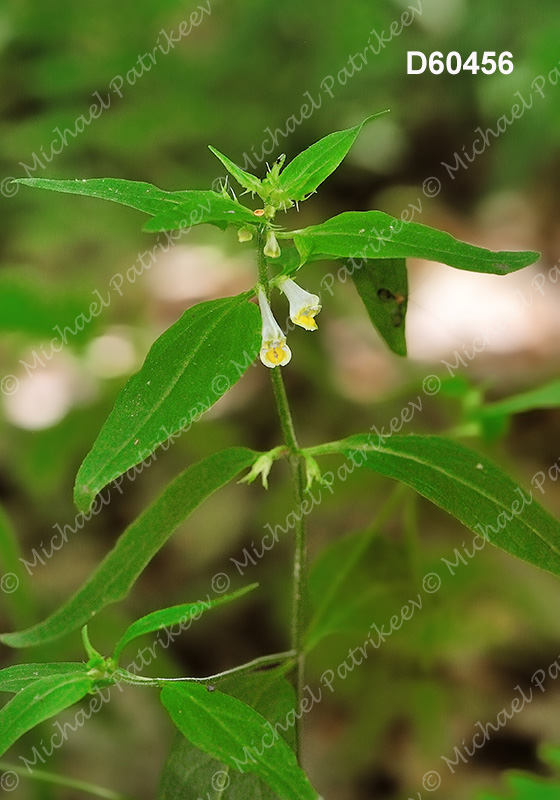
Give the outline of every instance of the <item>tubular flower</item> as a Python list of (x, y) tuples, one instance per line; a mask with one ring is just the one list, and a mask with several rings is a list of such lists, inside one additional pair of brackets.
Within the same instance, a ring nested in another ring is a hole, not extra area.
[(248, 226), (243, 226), (238, 231), (238, 241), (241, 243), (251, 241), (253, 237), (253, 230)]
[(264, 253), (266, 257), (273, 258), (277, 258), (281, 255), (281, 251), (276, 237), (274, 231), (270, 230), (267, 233), (266, 242), (264, 248)]
[(278, 286), (288, 299), (290, 311), (290, 319), (296, 324), (307, 330), (317, 330), (317, 325), (314, 318), (321, 310), (320, 298), (316, 295), (308, 292), (302, 288), (291, 279), (285, 278), (278, 282)]
[(259, 287), (258, 294), (258, 299), (262, 320), (262, 342), (260, 352), (260, 359), (263, 364), (269, 368), (273, 368), (279, 365), (284, 367), (291, 359), (291, 351), (286, 342), (286, 338), (274, 317), (264, 291)]

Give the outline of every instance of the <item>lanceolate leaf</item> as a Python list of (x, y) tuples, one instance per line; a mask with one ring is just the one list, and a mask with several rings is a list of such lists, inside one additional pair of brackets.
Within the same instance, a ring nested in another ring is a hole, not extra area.
[(230, 173), (237, 180), (239, 184), (252, 193), (258, 193), (261, 186), (261, 182), (260, 179), (240, 168), (226, 156), (221, 153), (215, 148), (209, 145), (210, 150), (221, 162)]
[(318, 795), (313, 789), (297, 762), (295, 754), (280, 736), (276, 736), (264, 717), (244, 703), (219, 691), (208, 692), (204, 685), (190, 683), (179, 685), (169, 685), (162, 689), (161, 700), (179, 730), (193, 745), (234, 770), (257, 775), (283, 800), (317, 800)]
[(339, 442), (312, 448), (308, 451), (312, 456), (330, 452), (337, 452), (374, 471), (407, 484), (429, 500), (456, 517), (479, 536), (505, 551), (529, 563), (560, 576), (560, 523), (538, 504), (531, 492), (521, 488), (500, 468), (486, 458), (452, 440), (435, 436), (392, 436), (383, 438), (365, 434), (353, 436)]
[(91, 451), (83, 462), (76, 479), (75, 501), (80, 510), (87, 512), (101, 489), (135, 465), (143, 461), (161, 444), (174, 435), (187, 431), (243, 374), (255, 358), (260, 344), (260, 315), (256, 306), (243, 295), (204, 302), (192, 307), (154, 343), (141, 370), (130, 379), (121, 392)]
[(24, 631), (0, 635), (0, 640), (11, 647), (26, 647), (54, 640), (81, 627), (102, 609), (126, 596), (140, 574), (153, 557), (163, 546), (178, 526), (202, 501), (254, 463), (259, 454), (245, 448), (228, 448), (212, 455), (188, 468), (171, 483), (151, 506), (142, 513), (123, 533), (112, 550), (89, 579), (67, 603), (44, 621)]
[(230, 224), (240, 226), (249, 224), (258, 225), (259, 220), (250, 209), (232, 199), (211, 191), (190, 191), (176, 193), (179, 203), (165, 207), (143, 225), (143, 231), (152, 232), (180, 229), (187, 233), (191, 226), (208, 223), (224, 229)]
[(414, 257), (432, 260), (460, 269), (483, 273), (508, 274), (535, 262), (539, 257), (538, 252), (526, 251), (515, 252), (505, 251), (494, 252), (462, 242), (448, 234), (415, 222), (404, 222), (380, 211), (345, 212), (332, 218), (321, 224), (287, 234), (292, 237), (300, 253), (302, 262), (314, 253), (319, 253), (335, 258), (384, 259)]
[(144, 230), (153, 231), (181, 229), (187, 232), (192, 226), (206, 223), (213, 224), (223, 229), (230, 223), (244, 224), (255, 221), (252, 212), (240, 203), (211, 190), (183, 190), (175, 192), (167, 192), (147, 183), (113, 178), (73, 180), (54, 180), (39, 178), (16, 179), (16, 183), (59, 192), (88, 196), (111, 201), (128, 206), (156, 217), (156, 221), (145, 226)]
[(406, 259), (377, 259), (369, 261), (365, 260), (352, 271), (352, 278), (372, 322), (396, 355), (406, 356), (405, 320), (407, 308), (408, 294)]
[[(241, 773), (238, 769), (215, 759), (195, 746), (178, 732), (173, 744), (161, 778), (158, 800), (184, 800), (188, 793), (194, 797), (211, 800), (278, 800), (278, 795), (255, 774)], [(295, 745), (295, 728), (293, 717), (296, 700), (295, 693), (291, 685), (279, 670), (269, 670), (245, 675), (234, 676), (221, 681), (219, 685), (220, 690), (249, 705), (279, 729), (281, 735), (294, 749)], [(222, 792), (227, 783), (227, 793)]]
[(17, 739), (36, 725), (77, 702), (85, 696), (93, 686), (93, 680), (80, 673), (75, 674), (55, 675), (37, 680), (20, 691), (0, 710), (0, 755), (3, 755), (6, 751)]
[(537, 408), (554, 408), (560, 406), (560, 381), (556, 380), (547, 384), (525, 392), (494, 402), (485, 404), (480, 410), (481, 416), (498, 416), (514, 414)]
[(312, 145), (297, 156), (287, 165), (279, 175), (277, 186), (284, 196), (295, 201), (302, 201), (320, 185), (340, 164), (350, 149), (364, 125), (371, 120), (388, 112), (384, 111), (367, 118), (361, 123), (351, 128), (329, 134)]
[(51, 662), (49, 663), (38, 663), (18, 664), (4, 669), (0, 671), (0, 691), (17, 693), (29, 685), (47, 677), (86, 674), (88, 670), (87, 664), (78, 662)]
[(128, 627), (115, 646), (113, 658), (117, 660), (124, 647), (131, 641), (140, 636), (179, 623), (187, 623), (200, 618), (203, 613), (211, 608), (234, 601), (257, 587), (258, 583), (254, 583), (235, 592), (202, 601), (174, 606), (153, 612), (138, 620)]
[(55, 180), (40, 178), (23, 178), (15, 181), (20, 184), (59, 192), (89, 196), (112, 201), (144, 212), (153, 215), (180, 201), (180, 193), (166, 192), (148, 183), (112, 178), (102, 178), (67, 180)]

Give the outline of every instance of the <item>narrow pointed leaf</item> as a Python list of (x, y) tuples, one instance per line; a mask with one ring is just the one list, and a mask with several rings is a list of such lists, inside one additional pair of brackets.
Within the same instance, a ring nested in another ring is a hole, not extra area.
[(270, 727), (264, 717), (244, 703), (219, 691), (208, 692), (203, 685), (190, 683), (164, 687), (161, 693), (161, 700), (178, 729), (195, 746), (226, 765), (243, 773), (255, 774), (276, 792), (280, 800), (317, 800), (317, 795), (298, 764), (294, 753), (281, 737), (271, 742), (269, 748), (265, 746), (272, 737)]
[(175, 624), (180, 623), (187, 629), (191, 621), (199, 619), (204, 612), (214, 607), (235, 601), (257, 587), (256, 582), (237, 591), (212, 599), (208, 597), (203, 601), (178, 605), (153, 612), (136, 621), (128, 627), (115, 646), (113, 658), (117, 660), (124, 647), (134, 639), (143, 635)]
[(401, 481), (458, 519), (482, 538), (510, 554), (560, 577), (560, 522), (551, 515), (534, 499), (532, 491), (523, 489), (499, 467), (488, 459), (454, 441), (439, 436), (396, 435), (384, 437), (362, 434), (341, 441), (309, 450), (312, 455), (330, 452), (337, 452), (378, 473)]
[(60, 676), (81, 674), (85, 676), (88, 670), (87, 664), (79, 662), (51, 662), (49, 663), (35, 663), (19, 664), (0, 670), (0, 691), (11, 692), (15, 693), (20, 691), (24, 688), (40, 679), (55, 676)]
[(320, 185), (340, 164), (352, 146), (364, 125), (371, 120), (388, 112), (385, 111), (372, 115), (359, 124), (351, 128), (329, 134), (312, 145), (294, 158), (280, 173), (277, 185), (285, 197), (295, 201), (302, 201)]
[(252, 464), (260, 454), (245, 448), (229, 448), (218, 452), (191, 466), (177, 477), (152, 504), (122, 534), (113, 548), (86, 582), (68, 602), (44, 621), (24, 631), (0, 635), (0, 640), (11, 647), (26, 647), (52, 641), (81, 627), (103, 608), (125, 597), (142, 571), (182, 522), (208, 497)]
[(237, 382), (257, 355), (260, 343), (260, 315), (257, 307), (244, 296), (238, 296), (203, 302), (191, 308), (154, 343), (140, 371), (130, 378), (117, 398), (115, 405), (77, 475), (75, 489), (75, 503), (81, 511), (88, 512), (100, 490), (135, 465), (143, 461), (161, 444), (174, 435), (187, 430), (233, 385)]
[(293, 232), (293, 239), (300, 253), (301, 261), (306, 261), (314, 252), (335, 258), (385, 259), (414, 257), (432, 260), (460, 269), (476, 272), (504, 275), (522, 268), (537, 261), (540, 254), (532, 251), (501, 251), (495, 252), (459, 241), (449, 234), (415, 222), (404, 222), (380, 211), (345, 212), (332, 218), (321, 224)]
[(407, 268), (405, 259), (377, 259), (375, 260), (364, 260), (360, 266), (352, 271), (352, 279), (372, 322), (393, 352), (401, 356), (406, 356), (405, 322), (408, 298)]
[(232, 199), (210, 190), (183, 190), (175, 192), (167, 192), (147, 183), (113, 178), (73, 180), (54, 180), (38, 178), (17, 179), (19, 184), (65, 193), (75, 194), (107, 200), (131, 207), (155, 217), (144, 226), (144, 230), (151, 232), (180, 229), (186, 233), (193, 226), (208, 223), (225, 229), (228, 224), (241, 224), (255, 223), (255, 217), (249, 209)]
[(232, 176), (237, 180), (239, 184), (252, 193), (258, 193), (261, 186), (261, 182), (259, 178), (247, 172), (239, 167), (227, 157), (221, 153), (215, 148), (209, 145), (210, 151), (217, 157)]
[(143, 230), (147, 232), (153, 232), (179, 229), (183, 232), (187, 232), (193, 225), (212, 224), (223, 230), (230, 224), (240, 226), (249, 224), (258, 225), (260, 221), (249, 208), (234, 200), (212, 191), (190, 191), (176, 193), (178, 204), (168, 204), (144, 224)]
[(547, 384), (495, 402), (485, 404), (480, 411), (481, 415), (485, 417), (507, 415), (519, 413), (538, 408), (554, 408), (560, 406), (560, 380), (556, 380)]
[(93, 197), (118, 203), (152, 215), (162, 211), (167, 207), (181, 202), (181, 192), (167, 192), (147, 183), (114, 178), (102, 178), (67, 180), (55, 180), (40, 178), (23, 178), (14, 181), (19, 184), (59, 192)]
[(93, 680), (80, 673), (75, 674), (58, 675), (42, 678), (27, 686), (17, 693), (0, 711), (0, 755), (4, 754), (10, 746), (25, 733), (43, 721), (53, 716), (82, 699), (92, 688)]

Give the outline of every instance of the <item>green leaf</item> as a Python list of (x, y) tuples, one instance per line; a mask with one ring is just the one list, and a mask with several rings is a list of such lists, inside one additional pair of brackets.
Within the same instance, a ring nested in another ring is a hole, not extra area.
[(364, 261), (360, 267), (352, 271), (352, 279), (372, 322), (389, 346), (397, 355), (406, 356), (405, 320), (407, 311), (408, 293), (407, 268), (405, 259), (378, 259), (371, 261)]
[(264, 717), (244, 703), (217, 690), (209, 692), (204, 685), (189, 683), (163, 687), (161, 694), (161, 700), (178, 729), (192, 744), (212, 757), (241, 772), (255, 774), (274, 790), (281, 800), (317, 800), (317, 795), (298, 764), (294, 753), (280, 736), (275, 737)]
[(115, 648), (113, 657), (116, 661), (124, 648), (130, 641), (145, 634), (176, 624), (198, 619), (206, 611), (217, 606), (235, 601), (257, 587), (258, 583), (254, 583), (235, 592), (220, 596), (213, 600), (209, 598), (204, 601), (193, 602), (166, 608), (151, 613), (136, 621), (127, 628), (119, 640)]
[(30, 624), (33, 619), (33, 601), (29, 591), (28, 582), (28, 577), (20, 560), (21, 555), (16, 533), (7, 514), (0, 505), (0, 587), (4, 595), (4, 605), (10, 609), (10, 616), (16, 626)]
[(560, 380), (555, 380), (545, 385), (501, 400), (496, 402), (485, 404), (480, 411), (482, 417), (500, 416), (521, 413), (530, 410), (540, 408), (554, 408), (560, 406)]
[(556, 744), (551, 744), (545, 743), (539, 747), (539, 757), (545, 762), (560, 771), (560, 745)]
[(103, 608), (125, 597), (142, 571), (179, 525), (211, 494), (234, 478), (243, 470), (252, 465), (259, 454), (245, 448), (229, 448), (218, 452), (191, 466), (177, 477), (151, 505), (122, 534), (114, 547), (87, 581), (68, 602), (44, 621), (24, 631), (0, 635), (0, 640), (11, 647), (25, 647), (49, 642), (81, 627)]
[(406, 223), (380, 211), (345, 212), (330, 219), (322, 224), (285, 234), (293, 239), (300, 253), (302, 262), (307, 260), (314, 253), (320, 253), (333, 258), (360, 258), (364, 259), (417, 257), (436, 261), (460, 269), (476, 272), (504, 275), (515, 271), (535, 262), (540, 256), (538, 252), (526, 251), (515, 252), (507, 251), (495, 252), (459, 241), (449, 234), (418, 223), (410, 222)]
[(261, 181), (255, 176), (238, 167), (235, 163), (212, 146), (208, 145), (210, 150), (221, 162), (228, 171), (238, 182), (244, 188), (253, 193), (258, 193), (261, 187)]
[(260, 345), (260, 314), (255, 304), (249, 302), (245, 295), (202, 302), (191, 308), (154, 343), (140, 371), (130, 378), (117, 398), (115, 405), (77, 475), (74, 495), (76, 504), (81, 511), (88, 512), (98, 492), (133, 466), (143, 461), (162, 443), (186, 430), (239, 380), (256, 356)]
[[(45, 770), (38, 769), (34, 763), (32, 771), (27, 766), (21, 766), (5, 761), (0, 761), (0, 773), (5, 772), (11, 772), (34, 782), (48, 784), (73, 790), (81, 793), (80, 797), (84, 794), (102, 798), (102, 800), (132, 800), (119, 792), (115, 792), (109, 789), (93, 784), (89, 782), (77, 780), (64, 775), (49, 772)], [(52, 796), (50, 792), (44, 793), (39, 790), (41, 797)], [(79, 795), (71, 795), (76, 798)]]
[(488, 459), (456, 442), (443, 437), (418, 435), (382, 437), (364, 434), (305, 451), (314, 456), (332, 452), (342, 453), (360, 465), (410, 486), (423, 496), (457, 518), (478, 535), (506, 552), (560, 577), (560, 523), (535, 501), (530, 490), (528, 494), (500, 468)]
[(192, 226), (206, 223), (216, 225), (224, 230), (229, 223), (245, 224), (250, 223), (255, 224), (255, 217), (249, 209), (232, 199), (210, 190), (185, 190), (174, 192), (167, 192), (147, 183), (111, 178), (72, 180), (54, 180), (39, 178), (16, 179), (16, 183), (59, 192), (89, 196), (114, 202), (131, 207), (156, 217), (144, 226), (145, 231), (153, 232), (180, 229), (187, 232)]
[(85, 675), (88, 670), (88, 665), (81, 662), (52, 662), (48, 663), (37, 663), (19, 664), (0, 670), (0, 691), (13, 692), (15, 693), (20, 691), (24, 688), (40, 679), (48, 677), (80, 674)]
[(401, 502), (402, 492), (399, 487), (387, 500), (368, 529), (338, 539), (322, 550), (312, 566), (309, 577), (309, 590), (314, 612), (306, 634), (307, 650), (311, 650), (324, 638), (332, 633), (367, 632), (371, 623), (373, 603), (378, 615), (381, 602), (388, 599), (394, 608), (394, 600), (409, 585), (410, 573), (407, 558), (402, 546), (379, 535), (381, 529)]
[(43, 721), (53, 716), (82, 699), (92, 689), (93, 681), (81, 673), (54, 675), (40, 679), (21, 689), (0, 711), (0, 755), (3, 755), (12, 744), (25, 733)]
[(234, 200), (212, 191), (190, 191), (175, 194), (181, 198), (177, 205), (169, 205), (144, 224), (143, 230), (147, 232), (154, 232), (179, 229), (183, 232), (187, 232), (192, 225), (213, 224), (223, 230), (230, 224), (240, 226), (249, 224), (257, 226), (260, 221), (251, 210)]
[(14, 181), (19, 184), (65, 193), (82, 195), (112, 201), (152, 215), (159, 213), (167, 207), (182, 202), (182, 192), (167, 192), (147, 183), (114, 178), (104, 178), (65, 180), (55, 180), (40, 178), (23, 178)]
[(513, 774), (508, 774), (506, 782), (508, 787), (506, 793), (496, 791), (488, 792), (484, 791), (477, 794), (477, 800), (557, 800), (560, 795), (560, 781), (557, 779), (546, 779), (527, 774)]
[[(236, 769), (215, 759), (192, 745), (184, 736), (177, 732), (161, 778), (158, 800), (186, 800), (189, 796), (209, 800), (244, 800), (277, 800), (278, 796), (255, 774), (241, 773)], [(295, 749), (295, 725), (290, 723), (296, 703), (295, 690), (279, 670), (275, 669), (243, 675), (233, 676), (220, 681), (220, 690), (251, 706), (274, 725), (278, 724), (280, 734)], [(222, 793), (227, 783), (227, 795)]]
[(280, 174), (277, 183), (277, 188), (282, 192), (283, 196), (297, 202), (305, 200), (308, 195), (316, 190), (319, 185), (338, 167), (354, 143), (364, 124), (388, 111), (383, 111), (368, 117), (361, 123), (351, 128), (329, 134), (302, 152), (289, 163)]

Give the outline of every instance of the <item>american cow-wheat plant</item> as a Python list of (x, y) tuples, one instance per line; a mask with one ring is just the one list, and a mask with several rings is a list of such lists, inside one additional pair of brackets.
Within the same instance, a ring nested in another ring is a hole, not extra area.
[[(342, 440), (301, 448), (283, 379), (283, 369), (297, 369), (285, 333), (271, 311), (271, 296), (281, 294), (292, 322), (310, 332), (316, 331), (321, 299), (303, 288), (305, 265), (318, 260), (350, 260), (352, 279), (374, 326), (395, 354), (406, 356), (407, 257), (420, 257), (468, 271), (505, 275), (537, 261), (537, 252), (494, 252), (459, 241), (448, 234), (414, 222), (405, 223), (380, 211), (348, 211), (311, 227), (285, 230), (281, 214), (307, 200), (340, 164), (369, 118), (354, 127), (327, 135), (286, 164), (281, 154), (262, 180), (240, 168), (217, 150), (210, 148), (233, 178), (260, 206), (254, 209), (240, 203), (232, 190), (165, 192), (149, 184), (116, 179), (65, 180), (23, 179), (18, 183), (50, 190), (96, 197), (124, 204), (151, 215), (143, 230), (153, 232), (183, 230), (208, 223), (254, 248), (255, 284), (248, 292), (196, 304), (155, 341), (141, 369), (128, 380), (77, 475), (74, 500), (82, 513), (94, 509), (100, 492), (170, 439), (185, 431), (259, 358), (270, 377), (279, 421), (279, 445), (265, 453), (238, 446), (220, 450), (185, 468), (124, 532), (84, 585), (58, 610), (34, 627), (0, 636), (13, 649), (42, 645), (82, 628), (85, 661), (13, 665), (0, 672), (0, 689), (14, 696), (0, 711), (0, 755), (30, 729), (75, 703), (82, 703), (86, 716), (102, 704), (108, 691), (126, 684), (158, 691), (162, 704), (180, 733), (163, 771), (159, 798), (209, 798), (230, 797), (311, 800), (319, 796), (301, 767), (302, 720), (312, 701), (305, 684), (305, 655), (337, 628), (338, 592), (343, 577), (360, 558), (366, 543), (358, 537), (335, 559), (319, 593), (310, 591), (306, 555), (306, 524), (314, 482), (326, 481), (323, 458), (336, 456), (350, 466), (362, 467), (404, 484), (451, 514), (486, 541), (533, 565), (560, 576), (560, 524), (534, 501), (528, 502), (513, 479), (485, 457), (446, 437), (418, 435), (379, 436), (355, 433)], [(293, 581), (289, 644), (285, 652), (267, 654), (222, 673), (204, 677), (153, 678), (121, 665), (123, 651), (138, 637), (159, 635), (163, 628), (197, 619), (213, 607), (240, 600), (254, 585), (207, 600), (158, 609), (137, 620), (123, 632), (110, 657), (95, 651), (85, 624), (111, 604), (124, 599), (145, 567), (178, 527), (204, 500), (232, 480), (267, 482), (275, 460), (287, 459), (293, 485)], [(401, 502), (399, 486), (379, 512), (385, 519)]]

